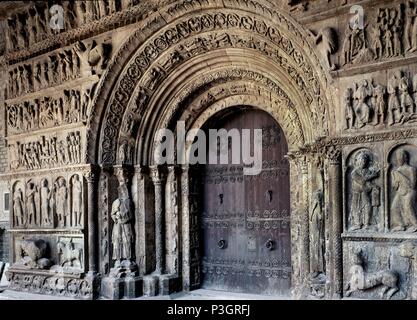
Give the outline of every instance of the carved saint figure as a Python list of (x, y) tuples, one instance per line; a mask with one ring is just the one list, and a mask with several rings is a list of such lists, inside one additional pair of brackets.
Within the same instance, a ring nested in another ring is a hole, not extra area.
[(41, 202), (41, 214), (43, 221), (43, 223), (47, 225), (51, 224), (51, 216), (52, 212), (51, 203), (52, 192), (49, 188), (48, 186), (48, 182), (45, 178), (42, 182), (42, 185), (40, 190)]
[(324, 265), (325, 240), (324, 239), (324, 226), (323, 203), (323, 194), (322, 190), (318, 190), (313, 196), (312, 200), (310, 218), (310, 238), (312, 251), (311, 252), (311, 271), (314, 277), (321, 273), (324, 273), (325, 269)]
[(398, 150), (396, 154), (397, 167), (392, 171), (391, 176), (392, 185), (394, 192), (394, 197), (391, 206), (391, 214), (393, 231), (401, 231), (406, 230), (410, 232), (417, 232), (417, 220), (416, 216), (417, 212), (417, 200), (416, 196), (417, 180), (417, 169), (413, 167), (409, 164), (409, 155), (407, 151), (403, 150)]
[(15, 225), (18, 226), (24, 226), (26, 223), (24, 214), (24, 210), (23, 205), (24, 207), (23, 194), (21, 188), (19, 188), (14, 192), (13, 201), (13, 210), (15, 221)]
[(327, 27), (323, 29), (315, 36), (315, 42), (319, 45), (319, 49), (321, 52), (325, 57), (330, 70), (335, 70), (336, 66), (332, 63), (331, 59), (331, 55), (335, 53), (338, 49), (338, 43), (337, 34), (334, 29), (330, 28), (331, 27)]
[(37, 225), (36, 224), (36, 201), (35, 197), (37, 192), (37, 188), (33, 182), (28, 182), (27, 184), (26, 197), (26, 206), (27, 222), (29, 226)]
[(57, 187), (56, 196), (56, 211), (58, 218), (59, 225), (62, 226), (66, 225), (65, 219), (67, 216), (67, 207), (68, 191), (66, 185), (65, 179), (61, 177), (59, 177), (57, 182), (56, 189)]
[(112, 232), (113, 254), (113, 260), (115, 260), (115, 266), (116, 268), (120, 266), (122, 260), (130, 260), (131, 256), (131, 242), (133, 241), (132, 237), (131, 218), (131, 210), (130, 201), (126, 185), (122, 184), (119, 188), (119, 198), (114, 201), (112, 205), (111, 217), (112, 217), (114, 223)]
[(75, 226), (81, 226), (82, 224), (82, 183), (78, 175), (73, 176), (72, 189), (72, 225)]
[(366, 227), (370, 227), (372, 215), (373, 203), (378, 203), (378, 201), (372, 197), (379, 197), (378, 187), (374, 185), (373, 180), (379, 176), (379, 169), (370, 166), (371, 159), (369, 154), (364, 151), (360, 151), (357, 155), (355, 159), (354, 167), (351, 173), (351, 206), (350, 208), (352, 225), (351, 230), (357, 230)]

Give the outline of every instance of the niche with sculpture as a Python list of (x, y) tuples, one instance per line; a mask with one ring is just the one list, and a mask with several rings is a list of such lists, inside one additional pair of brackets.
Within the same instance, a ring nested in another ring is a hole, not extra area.
[(389, 223), (391, 232), (400, 232), (413, 233), (417, 232), (417, 147), (407, 144), (394, 148), (390, 153), (388, 159), (389, 163), (387, 175), (388, 186), (389, 212)]
[(377, 153), (367, 148), (362, 148), (351, 153), (347, 158), (345, 172), (345, 203), (346, 221), (345, 225), (348, 231), (359, 231), (368, 232), (383, 231), (384, 227), (383, 196), (382, 181), (383, 175), (381, 163)]

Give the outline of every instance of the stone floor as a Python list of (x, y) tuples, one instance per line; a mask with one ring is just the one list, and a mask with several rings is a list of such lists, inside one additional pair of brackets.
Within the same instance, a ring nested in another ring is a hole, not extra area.
[[(277, 297), (247, 294), (241, 293), (234, 293), (217, 291), (211, 290), (200, 289), (185, 293), (176, 293), (168, 296), (146, 297), (137, 298), (136, 300), (288, 300), (288, 297)], [(24, 292), (18, 292), (0, 288), (0, 300), (73, 300), (69, 298), (53, 296), (36, 294)]]

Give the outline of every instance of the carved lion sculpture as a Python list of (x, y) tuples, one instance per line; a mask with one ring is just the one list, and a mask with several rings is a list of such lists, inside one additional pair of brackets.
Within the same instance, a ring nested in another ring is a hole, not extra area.
[(350, 296), (354, 292), (367, 290), (379, 286), (383, 286), (383, 289), (381, 293), (381, 298), (385, 297), (389, 299), (397, 292), (399, 291), (398, 284), (398, 274), (394, 271), (388, 270), (384, 270), (376, 272), (369, 273), (364, 271), (364, 262), (361, 250), (355, 253), (353, 266), (350, 269), (350, 279), (346, 286), (346, 296)]
[(18, 243), (18, 255), (21, 259), (20, 263), (30, 268), (38, 268), (45, 269), (51, 265), (50, 260), (45, 257), (47, 249), (47, 243), (43, 240), (39, 239), (37, 240), (20, 240)]

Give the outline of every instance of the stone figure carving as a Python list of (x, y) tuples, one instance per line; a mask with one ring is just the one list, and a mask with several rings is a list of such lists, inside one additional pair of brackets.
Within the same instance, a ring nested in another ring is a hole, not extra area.
[(401, 122), (402, 119), (400, 107), (400, 102), (397, 94), (398, 88), (398, 83), (401, 78), (402, 78), (401, 73), (402, 72), (395, 72), (391, 77), (388, 82), (388, 84), (387, 91), (389, 95), (388, 106), (388, 124), (392, 126), (394, 124)]
[(401, 231), (406, 230), (409, 232), (417, 232), (417, 200), (416, 196), (417, 180), (417, 169), (413, 167), (409, 164), (409, 155), (407, 151), (401, 149), (396, 152), (396, 157), (397, 167), (391, 171), (391, 181), (394, 192), (394, 197), (391, 206), (391, 222), (393, 231)]
[(331, 55), (337, 52), (338, 48), (338, 43), (337, 34), (336, 32), (333, 28), (327, 27), (321, 30), (315, 37), (315, 43), (319, 45), (319, 49), (320, 51), (326, 59), (328, 65), (330, 69), (331, 70), (335, 70), (336, 66), (332, 63), (331, 59)]
[(354, 94), (355, 104), (355, 114), (356, 124), (360, 129), (370, 122), (370, 118), (371, 114), (370, 106), (368, 104), (368, 100), (372, 95), (372, 87), (371, 89), (367, 80), (363, 80), (356, 90)]
[(345, 92), (343, 100), (344, 106), (346, 125), (345, 129), (353, 129), (355, 125), (355, 113), (353, 107), (353, 91), (351, 88), (347, 88)]
[(26, 194), (26, 205), (27, 225), (29, 226), (33, 226), (37, 224), (37, 212), (36, 199), (36, 195), (38, 191), (38, 189), (34, 182), (30, 181), (27, 183)]
[(32, 269), (45, 269), (51, 266), (51, 262), (46, 256), (48, 244), (45, 241), (40, 239), (36, 240), (27, 240), (23, 239), (17, 241), (16, 255), (20, 260), (17, 261), (15, 265), (19, 266), (23, 266)]
[(23, 194), (21, 188), (17, 188), (14, 193), (13, 198), (13, 213), (15, 226), (22, 226), (26, 225), (26, 221), (24, 209), (24, 205)]
[(412, 114), (414, 110), (414, 103), (412, 98), (410, 94), (409, 93), (409, 87), (408, 78), (403, 76), (400, 80), (399, 82), (400, 100), (400, 105), (402, 113), (403, 119), (402, 117), (402, 122), (404, 122), (408, 120)]
[(131, 205), (131, 201), (129, 196), (125, 178), (123, 177), (119, 177), (119, 186), (118, 190), (119, 196), (112, 204), (111, 217), (114, 223), (113, 226), (112, 233), (113, 253), (112, 258), (115, 262), (113, 273), (118, 273), (121, 268), (130, 268), (131, 266), (132, 249), (131, 244), (133, 240), (133, 236), (131, 222), (132, 218)]
[(317, 190), (314, 194), (312, 199), (310, 217), (310, 239), (312, 251), (310, 256), (311, 262), (311, 271), (314, 277), (325, 271), (324, 254), (325, 250), (324, 225), (323, 202), (323, 194), (322, 190)]
[(380, 297), (390, 299), (395, 293), (399, 291), (398, 282), (399, 278), (397, 273), (393, 271), (389, 270), (380, 271), (376, 272), (365, 272), (365, 262), (363, 256), (362, 250), (358, 250), (358, 251), (354, 253), (353, 260), (353, 264), (349, 270), (350, 278), (345, 288), (346, 292), (346, 296), (351, 296), (353, 292), (364, 291), (377, 287), (382, 286)]
[(55, 194), (56, 198), (55, 200), (56, 208), (56, 212), (58, 219), (58, 223), (60, 227), (63, 227), (68, 225), (67, 216), (68, 218), (68, 206), (67, 202), (68, 198), (68, 190), (66, 186), (66, 182), (64, 178), (60, 177), (57, 181), (55, 186), (56, 190)]
[(360, 151), (356, 156), (354, 162), (353, 169), (350, 176), (351, 180), (351, 188), (350, 192), (351, 196), (351, 204), (350, 208), (351, 218), (351, 231), (362, 229), (363, 227), (368, 228), (371, 226), (373, 207), (379, 206), (380, 188), (373, 181), (380, 176), (380, 170), (375, 166), (371, 166), (371, 159), (370, 154), (364, 151)]
[(378, 85), (373, 87), (374, 113), (374, 125), (383, 124), (385, 120), (387, 106), (385, 100), (385, 96), (386, 88), (383, 86), (378, 84)]
[(42, 181), (42, 185), (40, 189), (41, 203), (41, 217), (43, 224), (48, 225), (52, 223), (51, 217), (53, 213), (53, 207), (51, 206), (52, 190), (50, 190), (48, 185), (48, 181), (49, 180), (45, 179)]
[(75, 175), (73, 178), (72, 183), (72, 226), (82, 226), (82, 218), (83, 220), (82, 211), (82, 207), (83, 203), (82, 198), (82, 183), (80, 180), (79, 175)]
[(81, 262), (82, 256), (82, 250), (75, 248), (72, 238), (69, 242), (59, 241), (57, 244), (58, 253), (60, 256), (60, 266), (64, 267), (77, 268), (81, 268), (82, 266)]

